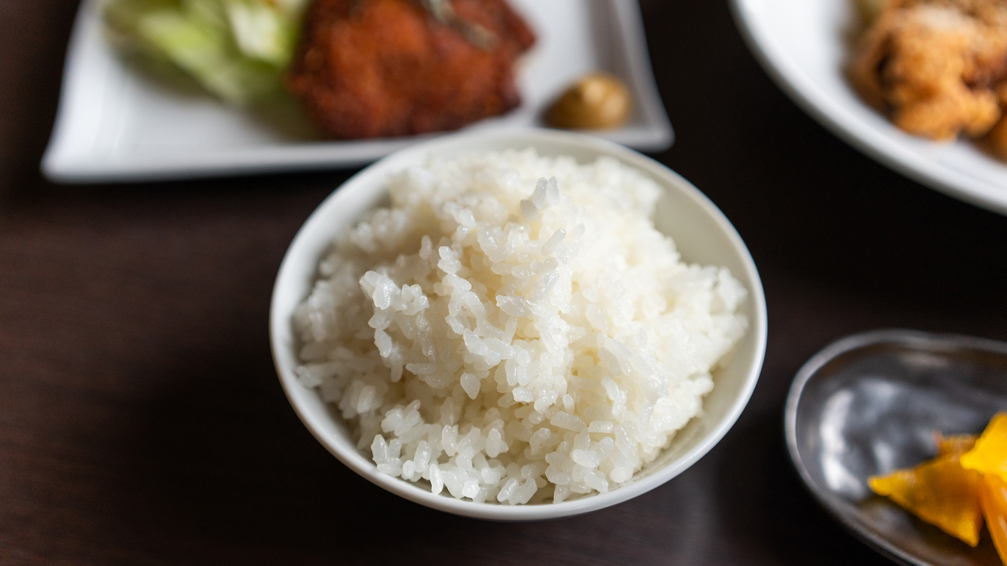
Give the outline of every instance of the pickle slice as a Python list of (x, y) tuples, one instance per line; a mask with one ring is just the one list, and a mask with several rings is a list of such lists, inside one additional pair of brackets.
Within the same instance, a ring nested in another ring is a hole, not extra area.
[(983, 477), (983, 487), (980, 500), (987, 527), (1002, 562), (1007, 564), (1007, 484), (999, 476), (989, 475)]
[(973, 448), (978, 437), (977, 435), (965, 434), (944, 436), (940, 433), (935, 433), (935, 444), (938, 450), (938, 456), (961, 456)]
[(869, 477), (869, 485), (875, 493), (888, 497), (921, 519), (936, 526), (951, 535), (974, 547), (978, 544), (983, 518), (979, 495), (982, 480), (978, 472), (962, 469), (957, 455), (948, 454), (922, 464), (912, 469), (897, 470), (889, 475)]
[(963, 468), (980, 472), (986, 474), (999, 476), (1001, 480), (1007, 481), (1007, 413), (1000, 412), (996, 414), (990, 422), (971, 450), (961, 456), (961, 464)]

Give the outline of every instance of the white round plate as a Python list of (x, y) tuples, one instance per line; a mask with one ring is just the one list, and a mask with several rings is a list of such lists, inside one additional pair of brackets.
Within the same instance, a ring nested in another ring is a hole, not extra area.
[(915, 180), (953, 197), (1002, 214), (1007, 214), (1007, 165), (992, 158), (967, 141), (941, 143), (911, 136), (898, 129), (860, 98), (847, 81), (843, 70), (850, 54), (850, 38), (858, 19), (854, 0), (730, 0), (735, 19), (753, 53), (768, 73), (788, 95), (813, 117), (844, 140), (878, 161)]

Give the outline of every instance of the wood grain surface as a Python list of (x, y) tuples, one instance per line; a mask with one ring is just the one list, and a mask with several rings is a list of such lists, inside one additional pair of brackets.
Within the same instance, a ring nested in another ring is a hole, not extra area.
[(564, 564), (803, 565), (889, 563), (842, 529), (804, 490), (786, 456), (782, 435), (782, 405), (793, 375), (806, 359), (830, 342), (851, 333), (890, 326), (1007, 339), (1007, 218), (961, 203), (899, 176), (844, 144), (805, 115), (770, 81), (744, 46), (724, 1), (642, 1), (653, 68), (678, 139), (672, 149), (655, 157), (692, 181), (719, 206), (746, 240), (763, 277), (769, 308), (769, 344), (764, 371), (751, 403), (724, 440), (687, 472), (657, 490), (621, 505), (577, 518), (530, 524), (499, 524), (454, 517), (401, 500), (351, 473), (314, 440), (290, 409), (275, 376), (267, 340), (267, 312), (273, 279), (287, 245), (312, 209), (353, 171), (106, 186), (57, 186), (40, 177), (38, 165), (52, 127), (76, 0), (2, 0), (0, 43), (0, 564)]

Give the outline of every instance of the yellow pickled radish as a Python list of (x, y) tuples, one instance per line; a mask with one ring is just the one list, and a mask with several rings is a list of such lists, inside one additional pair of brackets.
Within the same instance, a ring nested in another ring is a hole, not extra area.
[(935, 433), (935, 443), (938, 449), (938, 456), (960, 456), (972, 449), (978, 437), (975, 435), (966, 434), (945, 436), (940, 433)]
[(1002, 480), (1007, 481), (1007, 413), (1000, 412), (995, 415), (970, 451), (961, 456), (961, 466), (966, 469), (999, 476)]
[(983, 479), (983, 487), (980, 497), (981, 505), (988, 530), (1002, 562), (1007, 564), (1007, 484), (997, 475), (985, 475)]
[(957, 455), (945, 455), (910, 469), (898, 470), (886, 476), (874, 476), (869, 479), (869, 485), (875, 493), (888, 497), (921, 519), (936, 526), (951, 535), (974, 547), (978, 544), (983, 518), (979, 494), (982, 479), (979, 473), (961, 468)]

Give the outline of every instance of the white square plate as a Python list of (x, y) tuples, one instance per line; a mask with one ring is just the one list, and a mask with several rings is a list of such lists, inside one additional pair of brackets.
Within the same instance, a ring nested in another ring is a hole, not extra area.
[[(319, 138), (298, 114), (270, 117), (227, 106), (208, 95), (169, 88), (143, 74), (119, 57), (103, 34), (99, 0), (83, 0), (69, 44), (60, 102), (54, 130), (42, 162), (42, 171), (51, 180), (69, 183), (174, 179), (287, 170), (337, 168), (364, 164), (432, 135), (361, 141), (330, 141)], [(527, 17), (539, 40), (520, 63), (518, 78), (524, 104), (506, 116), (480, 121), (466, 129), (541, 126), (540, 116), (545, 106), (577, 77), (590, 70), (604, 70), (620, 76), (630, 86), (636, 106), (633, 115), (623, 128), (596, 133), (600, 137), (648, 152), (669, 148), (674, 135), (656, 88), (645, 42), (637, 0), (512, 0), (514, 7)]]
[(917, 181), (954, 197), (1003, 214), (1007, 214), (1007, 165), (985, 154), (970, 142), (940, 143), (912, 136), (900, 130), (862, 100), (847, 81), (843, 70), (851, 53), (850, 32), (855, 28), (857, 15), (854, 0), (731, 0), (735, 18), (751, 49), (768, 73), (787, 94), (814, 118), (850, 144), (889, 167)]

